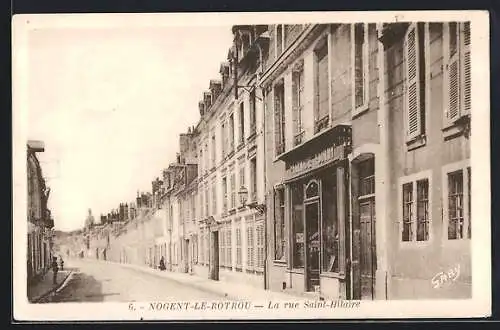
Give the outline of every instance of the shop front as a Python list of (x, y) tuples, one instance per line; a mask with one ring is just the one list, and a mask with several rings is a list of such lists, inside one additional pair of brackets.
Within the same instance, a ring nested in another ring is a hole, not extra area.
[(285, 162), (286, 173), (283, 185), (285, 202), (285, 224), (288, 243), (287, 280), (285, 286), (292, 291), (305, 292), (321, 298), (349, 298), (350, 287), (347, 261), (349, 254), (348, 248), (349, 228), (348, 224), (349, 204), (348, 156), (350, 145), (350, 128), (346, 126), (338, 126), (292, 150), (282, 157)]

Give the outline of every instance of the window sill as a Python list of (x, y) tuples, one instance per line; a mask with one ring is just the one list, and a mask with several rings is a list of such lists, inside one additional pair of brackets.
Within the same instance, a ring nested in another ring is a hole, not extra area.
[(353, 112), (352, 113), (352, 119), (354, 119), (361, 116), (362, 114), (366, 113), (369, 109), (368, 104), (365, 104), (365, 105), (354, 108)]
[(287, 264), (286, 260), (273, 260), (273, 264), (276, 266), (285, 267), (287, 266)]
[(244, 147), (244, 143), (242, 140), (239, 145), (237, 147), (237, 151), (239, 151)]
[(344, 279), (346, 278), (345, 274), (330, 272), (322, 272), (321, 274), (320, 272), (320, 277), (334, 278), (337, 279)]
[(253, 140), (255, 140), (256, 136), (256, 132), (254, 129), (249, 136), (247, 138), (247, 142), (249, 142)]
[(425, 133), (415, 138), (406, 142), (407, 147), (407, 151), (411, 151), (419, 148), (425, 146), (427, 141)]
[(300, 274), (304, 275), (304, 269), (302, 268), (294, 268), (292, 269), (287, 269), (287, 273)]
[(234, 215), (236, 212), (236, 208), (233, 208), (229, 210), (228, 213), (230, 215)]
[(463, 135), (465, 136), (469, 135), (470, 129), (470, 116), (466, 115), (463, 115), (463, 116), (459, 118), (455, 121), (454, 122), (445, 124), (445, 127), (442, 129), (443, 133), (444, 139), (447, 140)]

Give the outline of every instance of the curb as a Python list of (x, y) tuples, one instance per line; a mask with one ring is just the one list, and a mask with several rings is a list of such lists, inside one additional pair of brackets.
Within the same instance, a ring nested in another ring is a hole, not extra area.
[(56, 293), (60, 291), (69, 281), (70, 277), (73, 273), (73, 271), (70, 271), (66, 277), (62, 280), (60, 284), (55, 286), (48, 291), (32, 299), (31, 299), (33, 303), (37, 303), (39, 302), (46, 297), (55, 292)]

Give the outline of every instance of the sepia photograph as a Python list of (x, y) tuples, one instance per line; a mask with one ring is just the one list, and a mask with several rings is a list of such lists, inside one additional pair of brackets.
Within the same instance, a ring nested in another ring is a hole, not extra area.
[(447, 317), (488, 316), (491, 311), (489, 133), (489, 38), (488, 13), (479, 11), (427, 12), (361, 12), (125, 14), (16, 15), (13, 19), (13, 198), (14, 317), (18, 320), (154, 320)]

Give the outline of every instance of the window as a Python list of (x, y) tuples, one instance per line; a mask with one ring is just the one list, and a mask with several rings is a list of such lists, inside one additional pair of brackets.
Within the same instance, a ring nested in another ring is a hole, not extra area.
[(233, 170), (231, 173), (230, 179), (231, 195), (231, 199), (230, 208), (235, 208), (236, 206), (236, 176)]
[(291, 194), (292, 216), (292, 264), (293, 268), (303, 268), (304, 266), (305, 255), (304, 246), (304, 234), (303, 211), (303, 190), (301, 184), (292, 184), (291, 187)]
[(227, 126), (225, 121), (223, 121), (221, 125), (221, 144), (222, 160), (226, 156), (228, 144), (227, 135)]
[(226, 267), (231, 268), (232, 268), (232, 234), (231, 223), (228, 223), (227, 227), (226, 228)]
[(212, 167), (213, 169), (216, 165), (216, 139), (215, 132), (212, 132), (211, 143), (211, 149)]
[(275, 205), (274, 228), (275, 254), (275, 260), (284, 260), (285, 256), (285, 246), (284, 225), (285, 219), (284, 215), (285, 209), (285, 196), (284, 189), (280, 188), (275, 190)]
[(280, 56), (283, 51), (283, 35), (284, 37), (283, 30), (283, 26), (282, 24), (278, 24), (277, 26), (276, 24), (276, 53), (278, 58)]
[(368, 108), (369, 84), (369, 45), (368, 38), (369, 34), (368, 29), (368, 24), (362, 23), (358, 23), (353, 25), (354, 33), (354, 45), (353, 49), (354, 53), (354, 91), (353, 95), (354, 99), (354, 115), (358, 114)]
[(209, 156), (209, 149), (208, 142), (205, 142), (205, 156), (206, 154), (205, 161), (205, 171), (208, 171), (209, 169), (209, 159), (210, 161)]
[(234, 149), (234, 114), (231, 114), (229, 117), (229, 123), (228, 127), (229, 133), (229, 153), (231, 153)]
[(424, 31), (422, 23), (409, 25), (404, 41), (404, 57), (406, 81), (404, 94), (405, 96), (405, 115), (406, 137), (408, 143), (422, 136), (425, 132), (425, 65), (424, 42)]
[(265, 223), (261, 222), (256, 225), (255, 229), (256, 235), (256, 265), (255, 265), (258, 270), (262, 272), (264, 267), (264, 258), (265, 260), (264, 251), (264, 246), (265, 242), (264, 233), (264, 224)]
[(461, 168), (447, 174), (448, 181), (447, 184), (447, 205), (448, 235), (448, 240), (454, 240), (471, 239), (471, 172), (470, 167), (466, 168)]
[(250, 117), (250, 135), (254, 134), (256, 130), (256, 93), (254, 88), (250, 93), (249, 105)]
[(470, 114), (471, 106), (471, 74), (470, 51), (470, 22), (459, 23), (451, 21), (448, 25), (448, 42), (446, 46), (448, 47), (448, 55), (445, 73), (446, 85), (446, 94), (447, 104), (445, 111), (445, 126), (451, 126), (456, 120), (465, 115)]
[(227, 178), (225, 175), (222, 179), (223, 197), (223, 212), (227, 212), (228, 206), (227, 204), (228, 194)]
[(253, 271), (255, 263), (254, 262), (255, 255), (254, 248), (254, 227), (253, 220), (250, 218), (245, 218), (247, 219), (246, 223), (246, 227), (247, 249), (247, 271)]
[(251, 168), (250, 167), (251, 173), (250, 172), (251, 177), (251, 190), (250, 201), (256, 201), (257, 199), (257, 168), (256, 157), (254, 157), (254, 158), (250, 160), (250, 164)]
[(340, 237), (341, 233), (339, 229), (339, 221), (337, 213), (337, 176), (335, 172), (333, 174), (329, 174), (322, 179), (322, 209), (322, 246), (323, 255), (322, 262), (322, 271), (337, 273), (339, 272), (340, 246)]
[(276, 155), (282, 154), (285, 150), (285, 126), (284, 103), (284, 85), (282, 81), (274, 87), (274, 113), (275, 135), (275, 151)]
[(199, 246), (199, 250), (200, 260), (202, 264), (205, 264), (205, 232), (202, 228), (200, 231), (201, 244)]
[(328, 46), (326, 38), (324, 38), (316, 49), (315, 52), (315, 120), (315, 133), (318, 133), (328, 127), (329, 113), (329, 98), (328, 59)]
[(225, 267), (226, 265), (226, 244), (225, 229), (224, 227), (220, 229), (219, 234), (219, 247), (220, 265), (221, 267)]
[(236, 268), (237, 270), (241, 270), (242, 266), (242, 250), (241, 231), (241, 224), (239, 221), (235, 223), (236, 247)]
[(217, 187), (214, 179), (213, 181), (212, 179), (212, 214), (216, 214), (217, 212)]
[[(209, 210), (209, 193), (208, 182), (207, 185), (205, 188), (205, 213), (207, 217), (210, 215)], [(214, 197), (215, 199), (215, 196)]]
[(428, 241), (430, 232), (429, 180), (428, 178), (413, 178), (402, 184), (402, 233), (401, 240), (404, 242), (417, 242)]
[(242, 102), (240, 103), (239, 116), (239, 144), (243, 144), (244, 142), (245, 135), (244, 128), (244, 102)]
[(294, 145), (298, 145), (302, 143), (304, 132), (302, 125), (302, 118), (304, 98), (304, 76), (303, 63), (301, 62), (298, 67), (295, 68), (292, 75), (292, 93), (293, 98), (292, 101), (293, 105), (292, 112), (293, 125), (294, 135)]
[(244, 158), (239, 164), (239, 186), (241, 187), (245, 187), (246, 185), (246, 180), (245, 167)]

